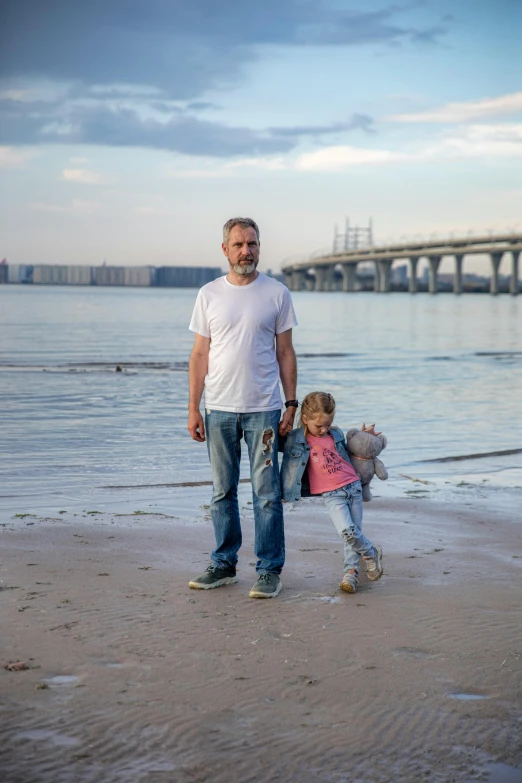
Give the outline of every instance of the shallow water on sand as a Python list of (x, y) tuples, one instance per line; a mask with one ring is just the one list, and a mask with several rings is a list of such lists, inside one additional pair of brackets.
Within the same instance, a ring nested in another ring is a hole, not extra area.
[[(186, 432), (187, 362), (193, 338), (187, 327), (197, 291), (193, 289), (149, 289), (1, 286), (0, 291), (0, 409), (2, 440), (0, 501), (6, 510), (23, 512), (37, 508), (93, 508), (162, 501), (163, 510), (171, 506), (178, 515), (196, 513), (209, 500), (210, 486), (160, 488), (156, 486), (211, 481), (205, 445), (193, 443)], [(442, 487), (444, 483), (514, 489), (522, 484), (522, 298), (467, 295), (302, 293), (292, 294), (299, 323), (293, 334), (299, 363), (299, 397), (316, 388), (332, 392), (337, 401), (337, 423), (344, 429), (375, 421), (388, 437), (388, 446), (382, 457), (391, 474), (388, 483), (374, 488), (382, 496), (407, 487), (421, 493), (424, 485), (402, 476), (412, 476)], [(482, 458), (437, 462), (442, 457), (489, 454)], [(241, 475), (249, 476), (246, 461)], [(241, 493), (248, 498), (247, 484)]]

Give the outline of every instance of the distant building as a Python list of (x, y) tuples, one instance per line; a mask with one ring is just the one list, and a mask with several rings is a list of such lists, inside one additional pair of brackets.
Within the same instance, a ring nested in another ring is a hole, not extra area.
[(156, 269), (155, 282), (156, 286), (165, 287), (200, 287), (205, 284), (212, 281), (223, 274), (221, 268), (199, 267), (170, 267), (160, 267)]
[(154, 285), (155, 281), (155, 275), (156, 271), (154, 267), (146, 266), (140, 267), (124, 267), (124, 286), (134, 286), (145, 287)]
[(7, 267), (7, 283), (32, 283), (33, 269), (33, 265), (19, 264), (9, 264)]
[(105, 266), (92, 267), (92, 274), (91, 285), (108, 286), (124, 286), (125, 271), (125, 267), (119, 266)]
[(68, 284), (68, 267), (64, 265), (44, 265), (40, 264), (33, 267), (32, 282), (33, 284), (54, 285), (61, 285)]
[(68, 284), (73, 285), (90, 285), (92, 277), (92, 267), (88, 266), (78, 266), (70, 265), (66, 268), (68, 269), (67, 280)]
[(400, 285), (407, 285), (409, 277), (408, 274), (408, 266), (405, 264), (397, 266), (391, 268), (390, 281), (395, 284)]
[(20, 265), (16, 264), (9, 264), (7, 272), (7, 283), (20, 283), (19, 276), (19, 269)]
[(0, 283), (28, 283), (38, 285), (78, 285), (144, 287), (158, 286), (163, 287), (200, 287), (222, 275), (222, 270), (217, 267), (179, 267), (173, 266), (156, 268), (152, 266), (95, 266), (42, 264), (28, 265), (0, 263)]

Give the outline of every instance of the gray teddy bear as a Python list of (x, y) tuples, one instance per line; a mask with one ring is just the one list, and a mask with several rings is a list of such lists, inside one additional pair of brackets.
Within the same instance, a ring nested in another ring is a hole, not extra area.
[(363, 500), (367, 502), (371, 500), (370, 482), (374, 475), (383, 480), (388, 479), (388, 473), (383, 463), (378, 457), (387, 444), (387, 437), (381, 433), (376, 433), (373, 424), (367, 428), (363, 423), (362, 430), (354, 429), (349, 430), (346, 435), (347, 447), (353, 467), (361, 479)]

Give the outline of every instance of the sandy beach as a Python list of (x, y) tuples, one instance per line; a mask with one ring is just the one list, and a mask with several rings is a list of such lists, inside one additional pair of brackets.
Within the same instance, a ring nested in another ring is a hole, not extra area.
[[(522, 780), (522, 654), (520, 517), (495, 510), (494, 491), (450, 503), (433, 498), (375, 499), (365, 506), (365, 532), (383, 546), (385, 574), (377, 584), (363, 580), (356, 596), (338, 591), (342, 565), (339, 540), (319, 500), (286, 508), (287, 560), (280, 597), (266, 602), (247, 598), (254, 578), (251, 513), (246, 511), (238, 583), (211, 591), (191, 591), (186, 582), (206, 566), (213, 538), (209, 519), (190, 524), (160, 515), (71, 514), (3, 518), (1, 530), (1, 779), (7, 783), (188, 783), (193, 781), (278, 783), (490, 780), (511, 783)], [(10, 672), (10, 664), (22, 662), (29, 668)]]

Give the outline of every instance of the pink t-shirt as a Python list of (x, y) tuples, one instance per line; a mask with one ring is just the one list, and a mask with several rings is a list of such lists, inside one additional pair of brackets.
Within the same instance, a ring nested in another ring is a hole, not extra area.
[(342, 458), (335, 448), (335, 443), (331, 434), (323, 437), (319, 437), (309, 434), (305, 437), (310, 448), (310, 455), (307, 467), (311, 494), (320, 494), (337, 489), (347, 484), (357, 481), (359, 477), (352, 466)]

